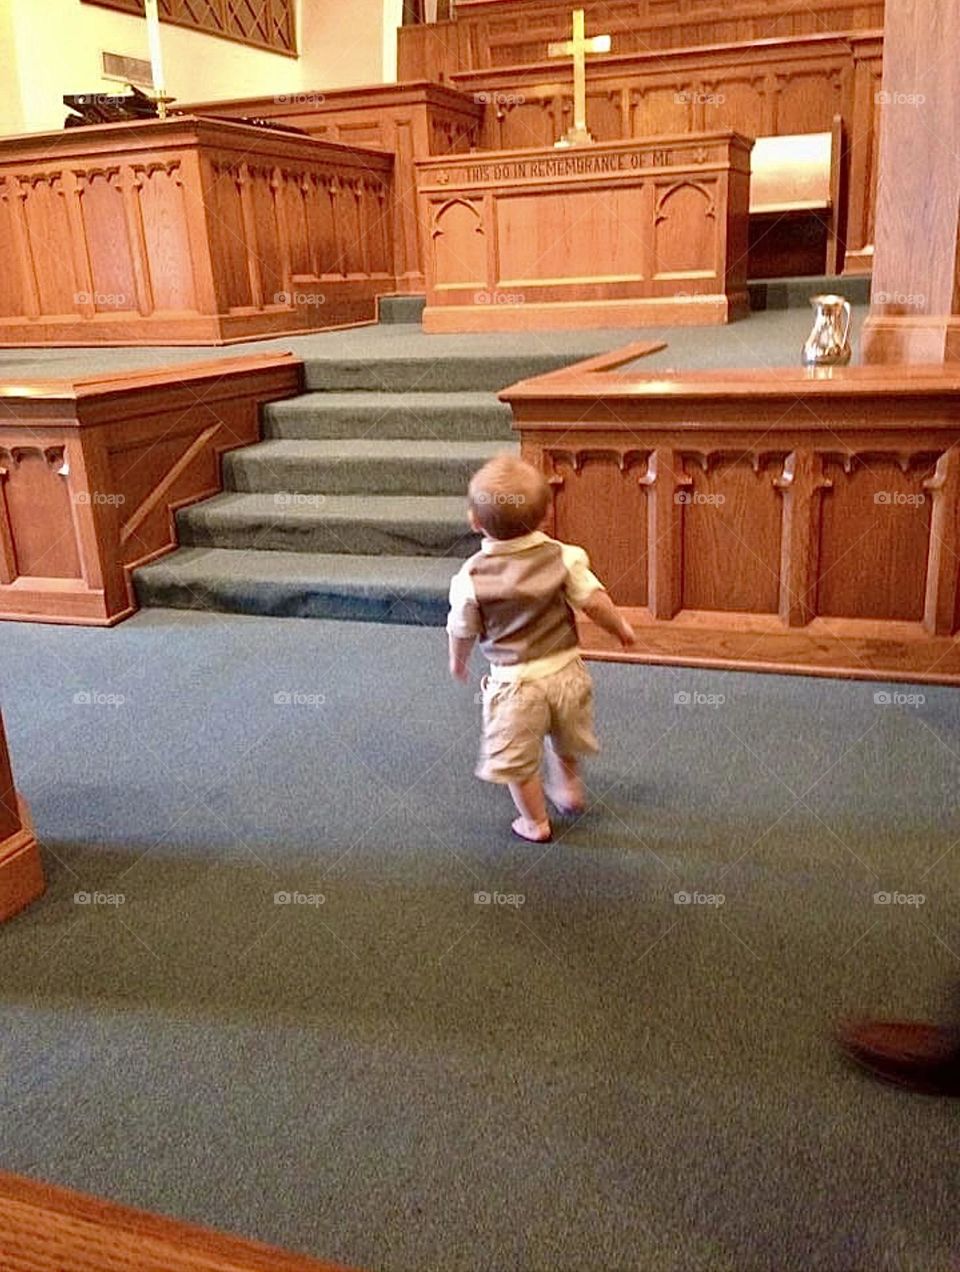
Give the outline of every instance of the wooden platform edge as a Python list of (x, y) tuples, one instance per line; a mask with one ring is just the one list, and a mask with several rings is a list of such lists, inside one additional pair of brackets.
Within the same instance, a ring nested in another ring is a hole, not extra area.
[(0, 1172), (0, 1266), (15, 1272), (102, 1272), (106, 1269), (130, 1268), (130, 1272), (352, 1272), (342, 1266), (125, 1206), (21, 1176)]

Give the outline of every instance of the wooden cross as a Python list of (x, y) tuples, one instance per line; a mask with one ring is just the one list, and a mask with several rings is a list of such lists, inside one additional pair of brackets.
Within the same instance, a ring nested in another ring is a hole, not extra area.
[(557, 147), (589, 144), (594, 141), (586, 126), (586, 53), (608, 53), (611, 48), (611, 36), (608, 34), (585, 38), (585, 15), (583, 9), (573, 10), (573, 22), (572, 39), (548, 44), (548, 55), (552, 57), (572, 56), (574, 72), (574, 116), (573, 125), (557, 143)]

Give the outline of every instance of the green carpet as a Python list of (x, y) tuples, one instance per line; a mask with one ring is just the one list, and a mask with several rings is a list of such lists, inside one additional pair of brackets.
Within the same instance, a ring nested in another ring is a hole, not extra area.
[[(540, 850), (511, 839), (504, 794), (471, 778), (478, 726), (474, 690), (448, 681), (443, 633), (427, 628), (291, 621), (152, 610), (111, 631), (0, 624), (0, 690), (17, 777), (32, 806), (52, 879), (48, 899), (0, 931), (0, 1166), (382, 1272), (942, 1272), (958, 1247), (952, 1193), (957, 1107), (876, 1087), (841, 1064), (826, 1036), (837, 1015), (859, 1007), (913, 1014), (936, 1010), (958, 974), (955, 804), (960, 765), (960, 712), (952, 689), (894, 687), (919, 701), (877, 702), (884, 685), (653, 667), (595, 666), (602, 753), (590, 766), (591, 811)], [(123, 906), (77, 904), (75, 893), (123, 894)], [(876, 903), (875, 893), (923, 894), (923, 906)], [(476, 892), (524, 897), (523, 906), (476, 903)], [(274, 903), (276, 892), (325, 897), (322, 905)], [(675, 902), (679, 892), (724, 897), (724, 905)]]

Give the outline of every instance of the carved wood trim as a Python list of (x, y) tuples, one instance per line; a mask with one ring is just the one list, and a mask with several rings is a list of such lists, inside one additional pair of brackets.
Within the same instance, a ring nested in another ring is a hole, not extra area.
[(960, 545), (960, 449), (954, 444), (939, 457), (934, 475), (923, 483), (924, 489), (931, 492), (933, 503), (931, 519), (923, 625), (931, 635), (948, 635), (954, 633), (960, 563), (957, 550)]

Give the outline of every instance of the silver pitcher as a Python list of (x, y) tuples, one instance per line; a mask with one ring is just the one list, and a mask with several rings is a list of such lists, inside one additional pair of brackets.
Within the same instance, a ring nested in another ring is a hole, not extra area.
[(815, 318), (812, 330), (803, 347), (802, 362), (805, 366), (832, 366), (848, 364), (853, 353), (849, 339), (851, 319), (851, 306), (846, 299), (838, 295), (817, 295), (809, 299), (815, 310)]

